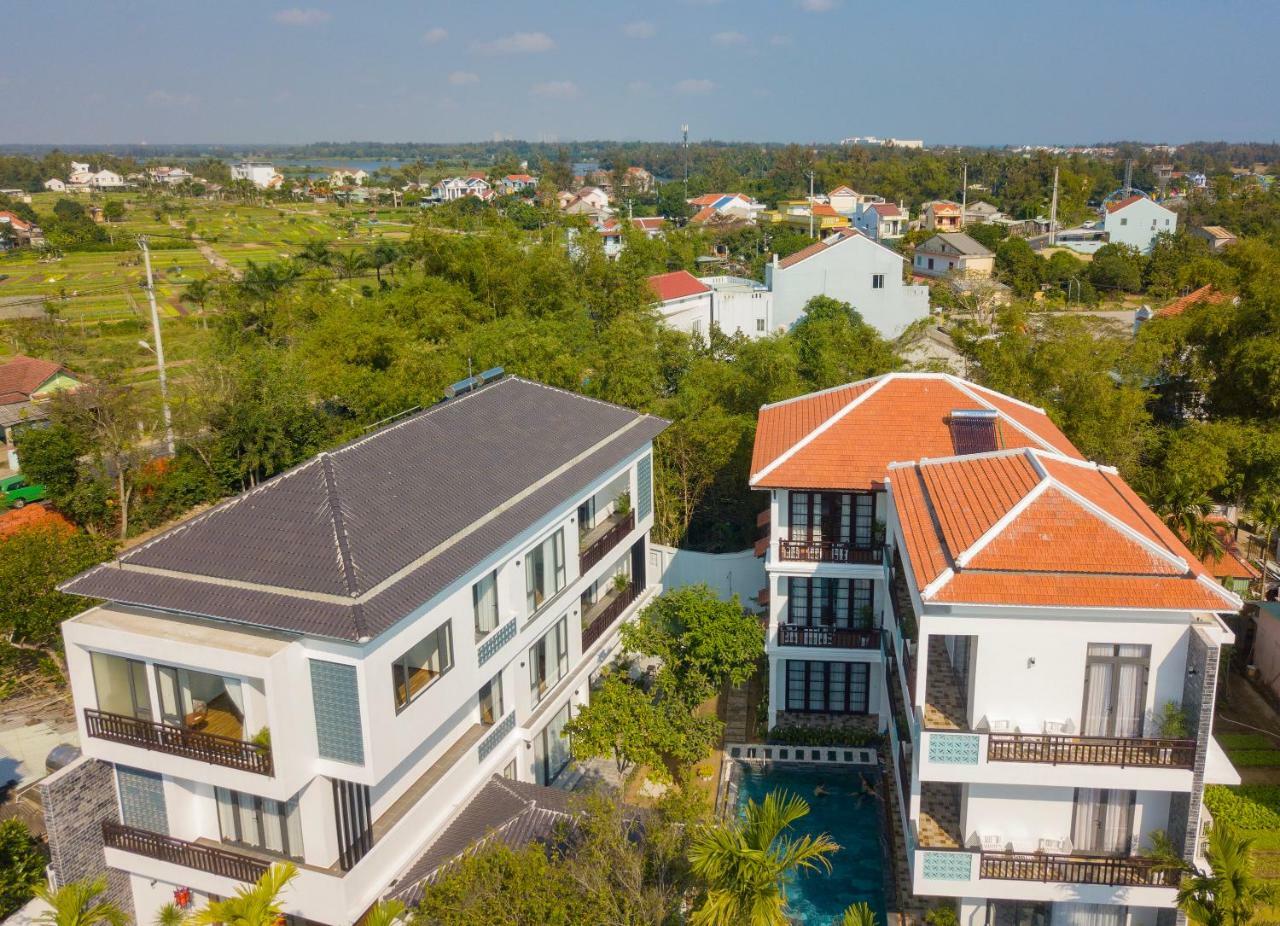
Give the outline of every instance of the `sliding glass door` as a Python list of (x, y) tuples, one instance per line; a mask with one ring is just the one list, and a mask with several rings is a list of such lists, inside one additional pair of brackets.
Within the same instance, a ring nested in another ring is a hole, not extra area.
[(1074, 849), (1077, 853), (1119, 856), (1126, 856), (1131, 852), (1133, 815), (1136, 794), (1132, 791), (1082, 788), (1076, 790), (1072, 839)]
[(1100, 644), (1090, 643), (1087, 652), (1082, 731), (1085, 736), (1140, 737), (1143, 732), (1150, 650), (1149, 645)]

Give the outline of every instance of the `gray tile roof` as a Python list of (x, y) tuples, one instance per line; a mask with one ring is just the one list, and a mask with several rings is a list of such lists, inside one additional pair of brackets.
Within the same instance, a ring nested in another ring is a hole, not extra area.
[(578, 495), (607, 470), (649, 443), (668, 424), (661, 419), (511, 376), (308, 461), (61, 585), (67, 593), (359, 642), (378, 635), (472, 569), (505, 542)]
[(939, 239), (948, 244), (961, 254), (968, 256), (990, 256), (993, 252), (967, 234), (960, 232), (952, 232), (950, 233), (939, 233), (933, 237)]
[(469, 850), (495, 838), (514, 848), (519, 848), (535, 841), (546, 843), (558, 839), (558, 825), (572, 816), (570, 792), (494, 776), (483, 786), (425, 852), (398, 880), (390, 893), (413, 908), (421, 902), (424, 886), (445, 867)]

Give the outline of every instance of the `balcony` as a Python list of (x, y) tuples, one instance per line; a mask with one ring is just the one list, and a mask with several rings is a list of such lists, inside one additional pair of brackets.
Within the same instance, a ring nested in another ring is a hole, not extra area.
[(273, 774), (273, 760), (270, 748), (237, 738), (86, 708), (84, 712), (87, 734), (91, 737), (192, 759), (226, 767), (269, 776)]
[(584, 608), (582, 619), (582, 648), (584, 652), (600, 638), (619, 617), (636, 599), (640, 592), (640, 584), (633, 580), (621, 589), (613, 589), (588, 609)]
[(781, 539), (779, 543), (779, 560), (786, 562), (800, 562), (877, 565), (882, 564), (882, 552), (879, 546), (859, 546), (842, 541), (800, 540)]
[(222, 849), (191, 842), (110, 821), (102, 821), (102, 834), (105, 847), (129, 852), (150, 858), (246, 883), (255, 883), (270, 866), (266, 861)]
[(1154, 887), (1177, 887), (1181, 873), (1165, 868), (1155, 859), (1137, 856), (1120, 857), (1059, 855), (1039, 853), (995, 852), (982, 851), (978, 875), (982, 879), (1018, 881), (1053, 882), (1087, 885)]
[(635, 529), (635, 517), (634, 510), (629, 510), (625, 515), (609, 517), (580, 537), (580, 572), (584, 573), (597, 563), (625, 537)]
[(1158, 739), (1005, 733), (991, 733), (988, 737), (987, 762), (1027, 762), (1056, 765), (1063, 764), (1128, 767), (1190, 769), (1194, 766), (1196, 741), (1188, 739)]
[(816, 626), (806, 626), (781, 623), (778, 627), (778, 644), (782, 646), (792, 646), (851, 649), (880, 649), (880, 630), (876, 628), (862, 629), (840, 628), (822, 625)]

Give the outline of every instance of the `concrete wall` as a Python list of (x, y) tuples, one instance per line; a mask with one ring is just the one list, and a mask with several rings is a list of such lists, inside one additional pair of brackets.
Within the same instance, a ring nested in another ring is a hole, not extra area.
[(751, 549), (725, 554), (710, 554), (650, 543), (650, 565), (664, 589), (674, 589), (689, 585), (706, 584), (713, 588), (721, 598), (727, 599), (736, 593), (747, 607), (754, 607), (753, 599), (766, 584), (763, 560), (756, 557)]

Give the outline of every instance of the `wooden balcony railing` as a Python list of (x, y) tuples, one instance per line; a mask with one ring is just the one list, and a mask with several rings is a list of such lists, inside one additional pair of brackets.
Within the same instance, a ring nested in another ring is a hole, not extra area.
[(635, 526), (635, 515), (633, 509), (619, 519), (602, 534), (594, 540), (580, 552), (580, 572), (584, 572), (597, 563), (627, 535), (633, 531)]
[(162, 861), (247, 883), (256, 882), (269, 867), (268, 863), (242, 854), (187, 841), (110, 821), (102, 821), (103, 845)]
[(860, 547), (847, 542), (796, 540), (779, 540), (779, 556), (782, 561), (818, 562), (878, 565), (882, 560), (882, 554), (879, 547)]
[(582, 646), (583, 652), (596, 642), (638, 596), (640, 590), (636, 582), (631, 582), (624, 590), (615, 592), (595, 609), (583, 615), (590, 620), (582, 631)]
[(85, 708), (86, 731), (89, 736), (259, 774), (273, 775), (273, 760), (270, 748), (242, 740), (187, 729), (182, 727)]
[(1119, 886), (1177, 887), (1180, 876), (1178, 872), (1164, 869), (1157, 860), (1143, 857), (1084, 857), (1036, 853), (984, 852), (981, 856), (979, 877), (984, 879), (1049, 882)]
[(853, 629), (824, 626), (807, 626), (787, 624), (780, 624), (778, 628), (778, 645), (793, 646), (855, 649), (878, 649), (880, 644), (880, 630), (876, 628), (866, 629)]
[(1071, 764), (1101, 766), (1192, 769), (1195, 761), (1196, 742), (1188, 739), (1155, 739), (1007, 733), (991, 733), (988, 739), (988, 762), (1027, 762), (1047, 764)]

